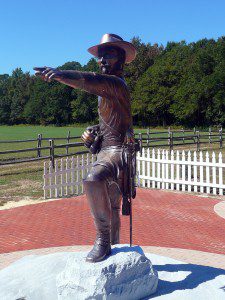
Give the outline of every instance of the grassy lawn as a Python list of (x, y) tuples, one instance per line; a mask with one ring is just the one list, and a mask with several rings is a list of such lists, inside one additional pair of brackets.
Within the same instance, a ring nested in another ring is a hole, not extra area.
[[(70, 137), (79, 137), (76, 139), (71, 139), (70, 142), (81, 142), (80, 137), (86, 127), (77, 127), (69, 126), (65, 127), (43, 126), (31, 126), (19, 125), (17, 126), (0, 126), (0, 151), (15, 150), (31, 148), (37, 148), (37, 140), (33, 141), (13, 143), (8, 143), (3, 141), (19, 140), (36, 139), (38, 138), (38, 134), (42, 134), (42, 138), (48, 139), (42, 141), (42, 147), (49, 147), (49, 139), (53, 138), (64, 138), (64, 140), (56, 140), (54, 145), (66, 144), (66, 138), (68, 134), (68, 131), (70, 131)], [(0, 161), (19, 159), (17, 158), (26, 158), (37, 157), (37, 151), (31, 151), (29, 152), (12, 153), (6, 154), (0, 154)], [(155, 129), (150, 132), (150, 138), (164, 137), (167, 138), (168, 136), (167, 129)], [(135, 129), (135, 133), (146, 133), (148, 129)], [(167, 139), (166, 140), (153, 143), (159, 146), (168, 143)], [(41, 153), (42, 156), (49, 156), (49, 150), (42, 150)], [(56, 150), (55, 154), (65, 154), (65, 148), (63, 149)], [(83, 148), (76, 149), (72, 148), (68, 150), (73, 153), (73, 152), (83, 150), (85, 149)], [(177, 135), (183, 136), (183, 134), (180, 130), (179, 132), (174, 133), (174, 137), (179, 136)], [(193, 134), (193, 132), (189, 133), (185, 131), (184, 136)], [(161, 133), (162, 131), (167, 133)]]
[[(22, 199), (39, 199), (43, 197), (42, 184), (43, 186), (43, 161), (38, 161), (36, 162), (25, 163), (10, 165), (4, 165), (0, 166), (0, 206), (9, 201), (18, 201)], [(0, 126), (0, 141), (35, 139), (37, 138), (38, 134), (42, 134), (42, 138), (57, 138), (55, 137), (65, 138), (65, 140), (55, 141), (55, 145), (61, 144), (65, 144), (68, 131), (70, 131), (70, 136), (81, 136), (81, 135), (85, 128), (83, 127), (58, 127), (50, 126), (46, 127), (42, 126)], [(0, 151), (23, 149), (37, 147), (37, 142), (10, 143), (0, 143)], [(18, 158), (23, 158), (36, 157), (38, 152), (30, 152), (0, 155), (0, 161), (11, 160)], [(70, 148), (68, 152), (73, 152), (84, 149), (83, 147), (81, 148)], [(58, 149), (54, 154), (61, 154), (65, 153), (65, 149)], [(43, 141), (41, 146), (49, 146), (49, 141)], [(40, 154), (45, 155), (49, 155), (49, 150), (45, 150)], [(71, 142), (79, 142), (82, 140), (78, 139), (76, 140), (71, 140)]]
[(71, 132), (71, 136), (81, 135), (82, 132), (85, 127), (68, 127), (70, 126), (65, 127), (45, 126), (19, 125), (17, 126), (0, 126), (0, 140), (11, 140), (28, 139), (37, 138), (37, 135), (41, 133), (43, 134), (43, 137), (66, 137), (69, 130)]
[[(1, 143), (1, 141), (18, 140), (37, 139), (38, 134), (42, 134), (42, 138), (46, 138), (50, 139), (54, 137), (55, 138), (65, 138), (65, 140), (60, 140), (55, 142), (56, 145), (61, 144), (65, 144), (67, 135), (70, 130), (70, 136), (72, 137), (76, 136), (80, 137), (85, 128), (83, 127), (61, 127), (47, 126), (49, 127), (41, 126), (0, 126), (0, 151), (14, 150), (30, 148), (37, 148), (37, 141), (26, 142), (14, 143)], [(37, 151), (31, 151), (29, 152), (0, 155), (0, 160), (9, 160), (17, 158), (22, 158), (37, 157)], [(42, 147), (49, 146), (49, 141), (45, 139), (42, 143)], [(49, 150), (43, 150), (41, 154), (44, 156), (49, 155)], [(77, 139), (71, 139), (70, 143), (71, 142), (81, 142), (80, 138)], [(62, 154), (64, 150), (60, 150), (57, 154)], [(71, 149), (73, 153), (74, 151)], [(65, 148), (64, 151), (65, 154)]]
[[(42, 189), (43, 181), (43, 161), (34, 162), (0, 166), (0, 205), (4, 205), (7, 201), (18, 201), (22, 199), (30, 199), (34, 200), (43, 198), (43, 193)], [(34, 139), (41, 133), (44, 138), (65, 137), (65, 141), (55, 141), (55, 145), (66, 143), (66, 137), (69, 130), (71, 136), (81, 136), (85, 128), (86, 127), (58, 127), (50, 126), (46, 127), (42, 126), (0, 126), (0, 141)], [(12, 143), (0, 143), (0, 151), (19, 149), (32, 148), (37, 147), (37, 141), (33, 142), (19, 143), (16, 144)], [(35, 152), (1, 155), (0, 156), (0, 162), (9, 159), (29, 157), (36, 157), (37, 153), (35, 150)], [(201, 148), (204, 152), (207, 151), (219, 153), (220, 151), (218, 143), (209, 145), (208, 143), (201, 145)], [(168, 137), (168, 133), (159, 133), (162, 131), (168, 131), (165, 129), (150, 130), (150, 137)], [(175, 146), (173, 150), (196, 150), (196, 145), (185, 145)], [(164, 141), (153, 142), (160, 148), (168, 149), (168, 147), (159, 146), (168, 143), (167, 139)], [(135, 129), (135, 133), (146, 133), (147, 129)], [(56, 154), (60, 154), (65, 153), (65, 149), (56, 150)], [(184, 134), (180, 131), (173, 134), (175, 136), (182, 136)], [(49, 155), (49, 150), (44, 150), (41, 155)], [(49, 142), (44, 140), (42, 146), (48, 146)], [(191, 135), (194, 133), (192, 132), (185, 132), (184, 136)], [(70, 149), (69, 151), (73, 152), (78, 151), (77, 147), (76, 149)], [(76, 140), (72, 140), (72, 142), (81, 142), (80, 138)], [(225, 150), (221, 149), (221, 150), (225, 156)], [(85, 149), (82, 146), (79, 150)], [(155, 132), (157, 134), (151, 134), (151, 132)]]

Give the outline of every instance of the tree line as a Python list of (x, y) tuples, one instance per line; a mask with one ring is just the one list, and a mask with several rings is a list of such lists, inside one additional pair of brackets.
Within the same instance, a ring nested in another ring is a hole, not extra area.
[[(125, 78), (131, 93), (132, 103), (132, 111), (134, 119), (134, 125), (141, 126), (157, 126), (180, 125), (187, 127), (217, 125), (225, 125), (225, 36), (216, 39), (204, 39), (188, 44), (184, 41), (178, 42), (168, 42), (166, 46), (156, 44), (144, 43), (136, 36), (130, 41), (136, 46), (138, 53), (136, 59), (130, 64), (125, 67)], [(21, 68), (16, 68), (11, 75), (6, 74), (0, 75), (0, 124), (12, 125), (17, 124), (64, 125), (78, 123), (96, 123), (98, 118), (97, 109), (97, 97), (80, 90), (76, 90), (56, 82), (47, 83), (27, 72), (23, 72)], [(98, 72), (98, 65), (96, 60), (92, 57), (84, 67), (78, 62), (74, 61), (65, 63), (60, 69)]]

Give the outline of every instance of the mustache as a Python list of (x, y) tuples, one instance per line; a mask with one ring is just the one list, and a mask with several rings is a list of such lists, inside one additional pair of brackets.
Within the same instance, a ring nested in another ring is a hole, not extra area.
[(111, 66), (107, 63), (101, 63), (100, 67), (103, 68), (104, 67), (109, 68)]
[(100, 66), (102, 73), (107, 74), (108, 73), (110, 69), (110, 65), (106, 63), (102, 63)]

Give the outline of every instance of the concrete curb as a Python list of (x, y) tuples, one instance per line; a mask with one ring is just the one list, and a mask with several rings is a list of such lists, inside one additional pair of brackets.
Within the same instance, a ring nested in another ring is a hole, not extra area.
[(214, 212), (221, 217), (225, 219), (225, 201), (223, 201), (219, 203), (214, 206)]
[[(160, 255), (168, 257), (188, 263), (193, 264), (198, 264), (200, 265), (223, 269), (225, 270), (225, 255), (217, 254), (206, 252), (201, 251), (191, 250), (176, 248), (172, 248), (149, 246), (142, 246), (145, 253), (151, 253)], [(57, 252), (68, 252), (89, 251), (93, 246), (84, 246), (80, 245), (78, 246), (55, 247), (49, 248), (45, 248), (30, 250), (20, 251), (0, 254), (0, 270), (6, 267), (17, 260), (25, 256), (30, 255), (43, 255), (52, 253)]]

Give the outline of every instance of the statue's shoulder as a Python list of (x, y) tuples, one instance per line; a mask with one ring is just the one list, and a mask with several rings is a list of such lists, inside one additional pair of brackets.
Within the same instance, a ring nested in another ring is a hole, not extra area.
[(122, 77), (121, 77), (114, 75), (107, 75), (111, 77), (114, 82), (122, 87), (122, 88), (127, 89), (128, 89), (125, 79)]
[(115, 75), (103, 74), (95, 72), (83, 72), (83, 74), (88, 74), (93, 76), (97, 79), (99, 79), (99, 81), (106, 81), (115, 83), (121, 85), (125, 87), (127, 87), (126, 81), (125, 81), (124, 77), (120, 77)]
[(119, 93), (116, 94), (121, 96), (118, 98), (125, 99), (126, 102), (129, 98), (130, 100), (130, 94), (129, 89), (124, 78), (122, 77), (117, 76), (113, 75), (113, 76), (115, 79), (116, 83), (115, 86), (117, 90), (118, 88)]

